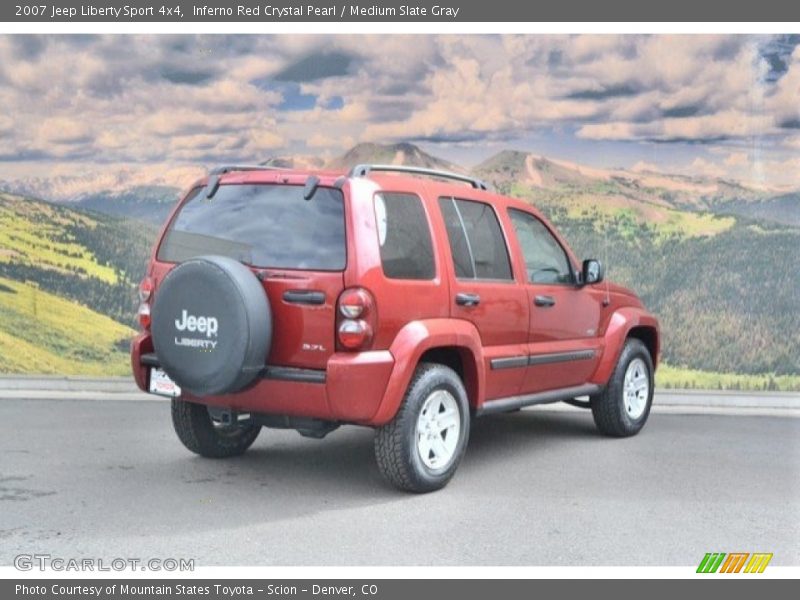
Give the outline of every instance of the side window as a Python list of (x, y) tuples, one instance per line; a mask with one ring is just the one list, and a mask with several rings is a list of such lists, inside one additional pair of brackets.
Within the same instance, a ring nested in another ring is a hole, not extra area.
[(558, 242), (540, 220), (528, 213), (510, 208), (509, 213), (519, 241), (525, 261), (528, 278), (531, 283), (554, 284), (573, 284), (573, 277), (567, 256)]
[(454, 263), (456, 277), (460, 279), (475, 279), (475, 273), (471, 250), (455, 203), (452, 198), (440, 198), (439, 203), (445, 222), (452, 255)]
[(513, 280), (506, 244), (495, 211), (486, 203), (443, 197), (439, 201), (446, 226), (457, 277), (461, 279)]
[(432, 243), (427, 219), (420, 198), (415, 195), (395, 193), (382, 193), (374, 195), (374, 206), (378, 231), (381, 260), (384, 273), (387, 278), (429, 280), (435, 277), (435, 266)]

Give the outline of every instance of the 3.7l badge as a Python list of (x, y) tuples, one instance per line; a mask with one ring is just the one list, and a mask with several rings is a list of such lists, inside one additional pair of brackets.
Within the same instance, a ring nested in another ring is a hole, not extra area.
[(301, 347), (303, 351), (321, 352), (325, 352), (325, 347), (321, 344), (317, 344), (303, 343)]

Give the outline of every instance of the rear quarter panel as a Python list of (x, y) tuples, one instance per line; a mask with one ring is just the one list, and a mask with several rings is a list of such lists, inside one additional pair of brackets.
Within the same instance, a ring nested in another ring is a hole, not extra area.
[[(383, 177), (380, 186), (368, 179), (351, 179), (345, 188), (350, 196), (348, 218), (348, 266), (345, 276), (345, 287), (357, 286), (365, 288), (374, 296), (377, 309), (377, 330), (375, 331), (371, 350), (387, 350), (395, 341), (401, 329), (407, 324), (418, 320), (445, 317), (449, 314), (449, 289), (441, 249), (442, 232), (436, 229), (437, 223), (430, 213), (431, 207), (425, 200), (422, 188), (415, 182), (409, 183), (408, 178), (392, 177)], [(381, 259), (373, 197), (378, 192), (412, 194), (418, 196), (426, 213), (432, 241), (436, 266), (436, 277), (431, 280), (413, 280), (391, 279), (384, 275)]]

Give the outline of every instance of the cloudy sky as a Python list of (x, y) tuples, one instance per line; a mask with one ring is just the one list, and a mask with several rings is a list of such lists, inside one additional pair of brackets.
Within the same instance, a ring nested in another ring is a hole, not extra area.
[(0, 178), (80, 168), (112, 169), (124, 164), (162, 168), (237, 160), (252, 162), (287, 153), (336, 155), (358, 142), (413, 141), (431, 152), (470, 165), (504, 148), (516, 148), (597, 166), (650, 169), (740, 178), (748, 181), (800, 186), (800, 36), (542, 36), (297, 36), (202, 35), (198, 36), (8, 36), (0, 37)]

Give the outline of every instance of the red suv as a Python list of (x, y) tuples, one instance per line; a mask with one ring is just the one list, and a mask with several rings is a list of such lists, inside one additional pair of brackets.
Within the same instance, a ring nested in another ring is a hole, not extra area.
[(292, 428), (305, 436), (320, 438), (344, 423), (374, 427), (376, 460), (385, 478), (401, 489), (422, 493), (443, 487), (453, 475), (467, 446), (471, 416), (511, 411), (530, 405), (563, 401), (590, 409), (600, 432), (617, 437), (637, 434), (649, 416), (659, 344), (658, 322), (630, 290), (603, 281), (603, 268), (597, 260), (579, 261), (549, 222), (530, 204), (492, 193), (483, 182), (466, 176), (411, 167), (360, 164), (346, 175), (244, 166), (222, 166), (197, 183), (176, 207), (159, 235), (140, 292), (139, 317), (143, 330), (132, 342), (132, 367), (137, 384), (143, 390), (172, 397), (172, 418), (178, 437), (189, 450), (210, 458), (243, 454), (263, 427)]

